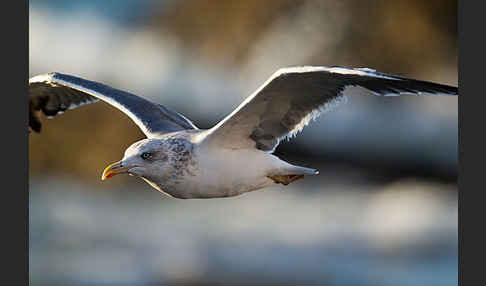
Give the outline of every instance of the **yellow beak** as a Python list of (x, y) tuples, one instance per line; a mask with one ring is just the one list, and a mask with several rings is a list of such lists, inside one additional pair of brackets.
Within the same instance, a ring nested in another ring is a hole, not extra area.
[(122, 161), (118, 161), (109, 165), (105, 168), (101, 177), (101, 180), (104, 180), (112, 177), (115, 175), (123, 173), (127, 173), (128, 170), (135, 166), (125, 166), (125, 168), (122, 164)]

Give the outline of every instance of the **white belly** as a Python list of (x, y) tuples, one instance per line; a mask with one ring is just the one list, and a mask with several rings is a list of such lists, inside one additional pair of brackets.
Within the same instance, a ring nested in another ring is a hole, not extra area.
[(277, 169), (281, 161), (277, 157), (258, 150), (224, 150), (199, 152), (196, 150), (194, 159), (197, 161), (197, 169), (194, 176), (189, 177), (178, 186), (178, 193), (182, 194), (186, 197), (222, 197), (233, 196), (266, 187), (273, 184), (273, 181), (267, 177), (271, 171)]

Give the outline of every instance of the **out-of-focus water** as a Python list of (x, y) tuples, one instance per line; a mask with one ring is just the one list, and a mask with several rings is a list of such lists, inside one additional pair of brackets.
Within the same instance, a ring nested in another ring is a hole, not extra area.
[(457, 285), (457, 198), (454, 186), (413, 180), (404, 181), (382, 186), (342, 180), (332, 180), (332, 176), (321, 175), (286, 187), (278, 186), (232, 198), (207, 200), (179, 200), (165, 197), (141, 182), (118, 189), (108, 191), (73, 182), (47, 178), (30, 178), (30, 285), (150, 285), (160, 283), (256, 283), (260, 284), (283, 283), (316, 285)]

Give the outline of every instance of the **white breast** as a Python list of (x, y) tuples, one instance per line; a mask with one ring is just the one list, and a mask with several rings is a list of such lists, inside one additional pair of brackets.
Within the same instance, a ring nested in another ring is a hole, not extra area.
[(193, 157), (196, 161), (198, 166), (196, 174), (185, 181), (185, 188), (199, 194), (204, 197), (219, 197), (232, 196), (265, 187), (274, 183), (271, 179), (267, 178), (269, 171), (273, 170), (279, 165), (278, 158), (262, 151), (258, 150), (248, 150), (242, 149), (238, 150), (222, 149), (207, 149), (201, 150), (195, 147)]

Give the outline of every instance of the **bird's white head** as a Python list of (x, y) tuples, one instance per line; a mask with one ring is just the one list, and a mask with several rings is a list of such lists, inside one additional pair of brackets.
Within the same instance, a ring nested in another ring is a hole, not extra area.
[(126, 149), (123, 159), (107, 166), (104, 171), (101, 178), (103, 180), (107, 179), (119, 174), (129, 174), (141, 177), (146, 177), (148, 178), (156, 176), (160, 176), (167, 171), (170, 152), (164, 139), (144, 139), (136, 142)]

